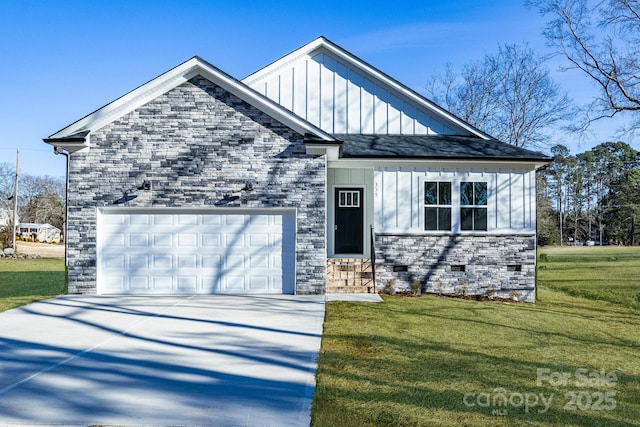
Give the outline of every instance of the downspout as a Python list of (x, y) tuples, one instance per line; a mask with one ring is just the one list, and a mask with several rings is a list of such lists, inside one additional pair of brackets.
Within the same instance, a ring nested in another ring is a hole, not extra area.
[(65, 175), (65, 206), (64, 231), (64, 235), (65, 255), (64, 257), (65, 271), (68, 272), (68, 249), (67, 245), (68, 233), (68, 222), (69, 204), (68, 200), (69, 186), (69, 159), (70, 153), (59, 147), (54, 146), (54, 153), (57, 155), (61, 155), (65, 156), (66, 160)]

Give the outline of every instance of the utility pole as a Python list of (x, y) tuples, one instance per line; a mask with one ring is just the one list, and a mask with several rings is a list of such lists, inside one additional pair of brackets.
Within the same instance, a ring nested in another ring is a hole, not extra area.
[(19, 151), (17, 150), (16, 160), (15, 177), (14, 190), (13, 199), (14, 203), (13, 216), (13, 224), (12, 247), (15, 255), (16, 251), (16, 241), (17, 219), (17, 209), (18, 203), (17, 199), (18, 189), (19, 165)]

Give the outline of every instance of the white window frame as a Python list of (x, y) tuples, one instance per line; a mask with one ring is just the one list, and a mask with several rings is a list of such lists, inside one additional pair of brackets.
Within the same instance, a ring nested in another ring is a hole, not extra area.
[[(338, 190), (338, 207), (344, 207), (348, 208), (350, 207), (357, 208), (361, 208), (360, 191), (358, 190)], [(343, 195), (345, 196), (343, 201)]]

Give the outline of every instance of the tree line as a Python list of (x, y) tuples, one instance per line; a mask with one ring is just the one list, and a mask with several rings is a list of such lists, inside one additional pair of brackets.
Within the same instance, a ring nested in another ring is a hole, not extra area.
[[(25, 174), (20, 174), (17, 199), (18, 217), (18, 223), (48, 223), (64, 231), (65, 215), (65, 183), (64, 179), (47, 176), (36, 176)], [(11, 246), (12, 238), (11, 232), (13, 221), (14, 202), (13, 198), (15, 179), (15, 166), (8, 163), (0, 163), (0, 246), (5, 247)]]
[(548, 167), (538, 172), (538, 243), (543, 244), (584, 244), (588, 242), (595, 244), (618, 244), (633, 245), (637, 243), (640, 230), (640, 153), (625, 142), (605, 142), (577, 155), (572, 155), (566, 146), (558, 145), (551, 148), (554, 160)]

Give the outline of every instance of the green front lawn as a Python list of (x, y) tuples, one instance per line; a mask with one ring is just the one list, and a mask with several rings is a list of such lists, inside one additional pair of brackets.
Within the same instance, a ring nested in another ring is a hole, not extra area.
[[(312, 425), (317, 426), (500, 426), (526, 425), (547, 426), (638, 426), (640, 408), (640, 312), (626, 305), (577, 297), (542, 286), (537, 304), (479, 302), (428, 296), (417, 298), (385, 297), (385, 303), (331, 302), (327, 304), (322, 346), (318, 362), (317, 383), (312, 412)], [(539, 281), (561, 276), (562, 270), (554, 267), (539, 271)], [(606, 288), (616, 273), (612, 272), (591, 286)], [(630, 294), (640, 291), (640, 283), (636, 283)], [(631, 262), (635, 269), (640, 261)], [(574, 270), (567, 268), (567, 276)]]
[(66, 293), (65, 268), (63, 259), (54, 259), (43, 258), (39, 259), (0, 259), (0, 312), (36, 301), (49, 298)]
[(592, 299), (608, 301), (634, 308), (640, 309), (640, 247), (626, 247), (606, 246), (604, 247), (542, 247), (538, 252), (538, 282), (541, 286), (548, 287), (572, 295)]

